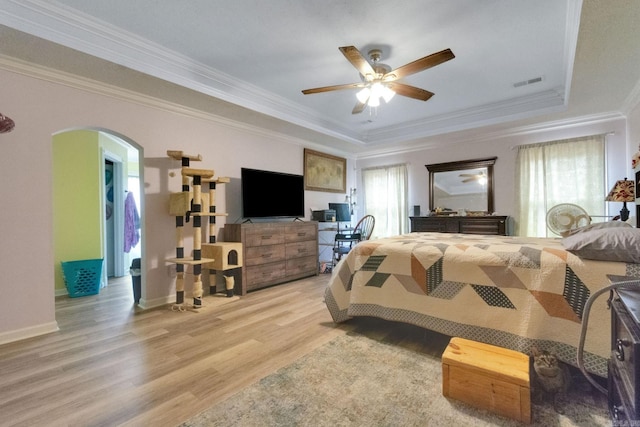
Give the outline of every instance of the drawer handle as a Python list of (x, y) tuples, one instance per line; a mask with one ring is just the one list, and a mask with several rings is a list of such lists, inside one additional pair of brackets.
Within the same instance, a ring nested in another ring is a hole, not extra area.
[(262, 258), (269, 258), (273, 255), (271, 254), (264, 254), (263, 253)]
[(625, 360), (624, 347), (628, 345), (630, 343), (626, 340), (618, 339), (616, 341), (616, 346), (615, 355), (616, 359), (620, 361), (624, 361)]
[(619, 420), (621, 415), (624, 413), (623, 407), (620, 405), (613, 405), (612, 410), (612, 415), (615, 420)]
[(270, 239), (273, 237), (270, 235), (263, 235), (260, 237), (264, 240)]

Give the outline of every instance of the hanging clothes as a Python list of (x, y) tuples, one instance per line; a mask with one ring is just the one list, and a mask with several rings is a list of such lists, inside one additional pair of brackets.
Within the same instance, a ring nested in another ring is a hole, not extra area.
[(133, 194), (134, 193), (128, 192), (125, 201), (124, 208), (125, 212), (124, 219), (124, 249), (125, 253), (129, 253), (131, 249), (137, 245), (140, 239), (140, 235), (139, 231), (140, 227), (140, 220)]

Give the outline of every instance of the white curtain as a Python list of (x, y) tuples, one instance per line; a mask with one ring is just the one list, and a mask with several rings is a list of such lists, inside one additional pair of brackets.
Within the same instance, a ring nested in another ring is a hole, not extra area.
[(606, 182), (605, 169), (605, 135), (591, 136), (522, 146), (518, 148), (516, 171), (517, 209), (517, 234), (521, 236), (546, 237), (556, 237), (546, 226), (546, 214), (549, 208), (561, 203), (572, 203), (582, 207), (591, 216), (603, 216), (605, 211)]
[(370, 214), (375, 217), (375, 227), (371, 238), (392, 236), (408, 232), (408, 175), (406, 165), (402, 164), (363, 169), (362, 175), (365, 211), (363, 215)]

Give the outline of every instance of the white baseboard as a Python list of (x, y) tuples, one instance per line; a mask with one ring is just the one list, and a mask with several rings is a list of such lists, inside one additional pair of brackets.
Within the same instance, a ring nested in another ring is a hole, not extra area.
[(4, 344), (17, 341), (59, 331), (59, 327), (56, 321), (48, 323), (39, 325), (22, 329), (0, 333), (0, 344)]
[(140, 308), (145, 310), (163, 306), (169, 304), (175, 303), (175, 295), (173, 296), (169, 296), (158, 298), (151, 300), (146, 300), (141, 298), (138, 305)]

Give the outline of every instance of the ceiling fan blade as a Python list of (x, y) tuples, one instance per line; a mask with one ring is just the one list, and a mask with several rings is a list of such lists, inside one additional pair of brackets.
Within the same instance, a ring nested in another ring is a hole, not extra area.
[(388, 83), (388, 87), (395, 92), (400, 95), (424, 101), (426, 101), (432, 97), (435, 94), (423, 89), (396, 82)]
[(391, 81), (399, 79), (435, 66), (455, 58), (455, 56), (449, 48), (427, 56), (400, 67), (385, 74), (383, 78), (384, 81)]
[(328, 86), (302, 90), (302, 93), (306, 95), (331, 91), (359, 88), (364, 87), (364, 83), (354, 83), (350, 84), (345, 84)]
[(347, 46), (343, 47), (339, 47), (339, 49), (347, 59), (360, 73), (368, 81), (373, 80), (375, 76), (375, 72), (373, 68), (363, 55), (362, 55), (358, 49), (353, 46)]
[(367, 105), (367, 103), (362, 103), (358, 101), (354, 107), (352, 111), (352, 114), (358, 114), (363, 112)]

